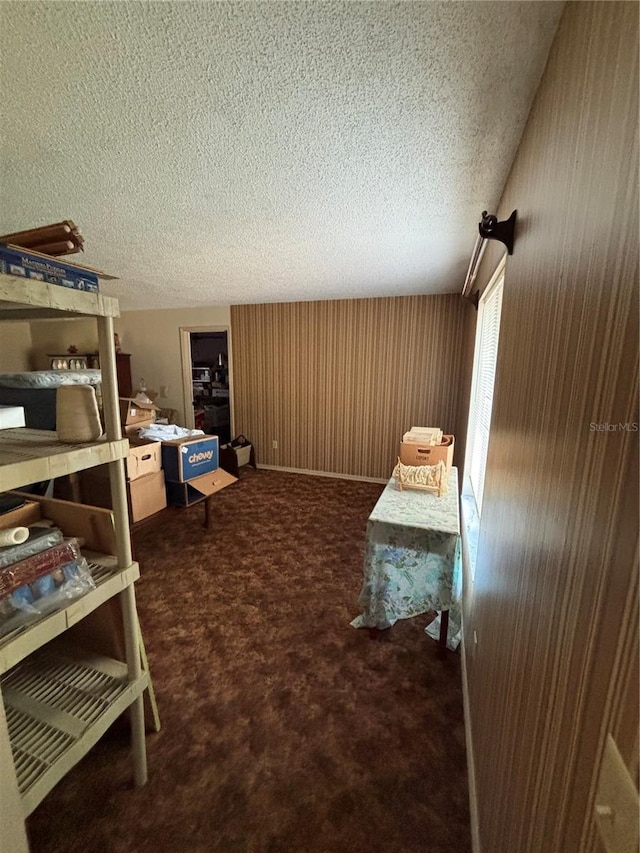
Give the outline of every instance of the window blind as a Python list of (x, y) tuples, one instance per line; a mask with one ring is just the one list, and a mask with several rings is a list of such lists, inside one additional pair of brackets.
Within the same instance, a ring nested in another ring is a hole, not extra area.
[(470, 457), (467, 467), (468, 475), (479, 513), (481, 512), (488, 448), (497, 358), (501, 310), (504, 276), (502, 271), (485, 292), (479, 302), (478, 328), (473, 373), (469, 428), (470, 443), (469, 441)]

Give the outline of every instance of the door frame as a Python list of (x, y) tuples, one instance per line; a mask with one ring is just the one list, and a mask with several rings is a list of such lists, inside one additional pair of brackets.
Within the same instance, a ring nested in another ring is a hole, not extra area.
[(192, 402), (192, 374), (191, 333), (203, 333), (224, 332), (227, 336), (227, 349), (229, 388), (230, 421), (231, 437), (235, 435), (234, 423), (233, 378), (233, 366), (231, 328), (225, 325), (183, 326), (179, 327), (181, 359), (182, 363), (183, 402), (185, 413), (185, 426), (190, 429), (195, 429), (194, 412)]

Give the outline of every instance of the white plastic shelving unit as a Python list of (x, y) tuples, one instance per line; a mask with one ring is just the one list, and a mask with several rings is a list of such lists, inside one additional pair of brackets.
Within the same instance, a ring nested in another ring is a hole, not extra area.
[[(0, 275), (0, 321), (49, 319), (91, 315), (97, 319), (102, 380), (102, 400), (107, 437), (91, 444), (67, 445), (59, 443), (55, 433), (26, 429), (0, 430), (0, 492), (109, 462), (115, 526), (117, 557), (86, 553), (97, 587), (78, 600), (0, 639), (0, 758), (3, 762), (0, 777), (0, 852), (20, 853), (28, 849), (23, 821), (55, 784), (83, 757), (122, 712), (130, 708), (134, 780), (141, 786), (147, 779), (143, 694), (149, 683), (148, 673), (142, 668), (134, 588), (140, 569), (132, 560), (123, 458), (127, 455), (128, 442), (121, 437), (114, 342), (113, 317), (119, 316), (117, 299), (11, 276)], [(119, 596), (122, 612), (126, 653), (125, 662), (64, 647), (64, 634), (68, 629), (114, 596)]]

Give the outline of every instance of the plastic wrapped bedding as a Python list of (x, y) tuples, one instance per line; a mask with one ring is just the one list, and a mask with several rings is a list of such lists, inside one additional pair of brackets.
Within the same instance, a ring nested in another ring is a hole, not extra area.
[(169, 441), (203, 435), (206, 433), (199, 429), (192, 430), (178, 426), (174, 424), (169, 425), (154, 423), (146, 427), (138, 429), (138, 437), (155, 441)]
[(79, 371), (63, 370), (50, 370), (0, 374), (0, 387), (19, 389), (54, 389), (64, 385), (72, 385), (83, 384), (96, 385), (101, 383), (101, 371), (97, 369)]

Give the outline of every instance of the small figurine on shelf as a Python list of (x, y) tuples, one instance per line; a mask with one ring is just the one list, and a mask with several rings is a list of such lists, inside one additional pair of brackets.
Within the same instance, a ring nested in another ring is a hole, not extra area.
[(78, 353), (78, 348), (74, 345), (70, 345), (67, 350), (67, 353), (72, 355)]

